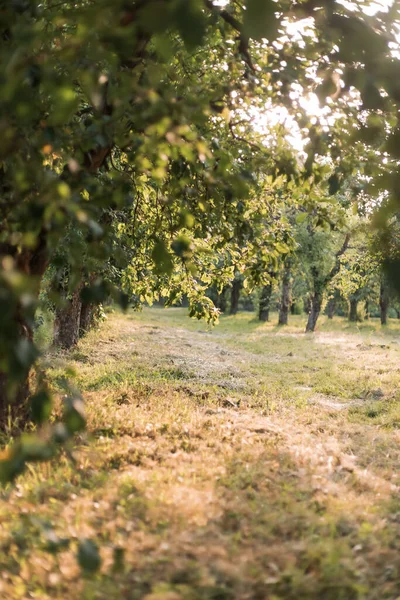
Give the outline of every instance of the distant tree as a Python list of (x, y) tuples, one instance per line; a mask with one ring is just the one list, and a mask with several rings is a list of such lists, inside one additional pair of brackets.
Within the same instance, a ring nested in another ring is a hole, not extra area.
[(302, 275), (306, 279), (308, 286), (308, 296), (309, 302), (306, 332), (314, 332), (324, 302), (329, 285), (340, 269), (340, 260), (349, 245), (350, 233), (346, 231), (345, 218), (346, 210), (339, 205), (331, 205), (322, 208), (326, 221), (322, 220), (318, 213), (308, 215), (301, 213), (295, 237), (298, 246), (297, 255)]
[(282, 280), (282, 287), (279, 313), (278, 322), (279, 325), (287, 325), (289, 312), (292, 304), (292, 295), (293, 277), (292, 273), (293, 263), (294, 257), (290, 256), (285, 259)]
[(222, 314), (226, 313), (227, 309), (227, 300), (228, 286), (224, 286), (220, 292), (217, 292), (216, 297), (215, 303), (216, 307), (220, 310)]
[(271, 272), (270, 277), (270, 281), (262, 287), (259, 300), (259, 306), (258, 317), (260, 321), (264, 322), (268, 322), (269, 320), (271, 304), (271, 299), (273, 288), (273, 283), (275, 274)]
[(236, 275), (232, 283), (230, 295), (230, 315), (236, 315), (239, 309), (239, 305), (240, 293), (242, 288), (243, 282), (240, 275)]
[(383, 275), (381, 276), (380, 285), (379, 303), (380, 309), (380, 319), (382, 325), (387, 325), (388, 317), (388, 312), (390, 300), (390, 288), (387, 281), (386, 277)]
[(333, 319), (333, 318), (335, 314), (338, 302), (340, 299), (340, 294), (339, 290), (335, 289), (334, 289), (330, 291), (330, 296), (326, 308), (328, 319)]

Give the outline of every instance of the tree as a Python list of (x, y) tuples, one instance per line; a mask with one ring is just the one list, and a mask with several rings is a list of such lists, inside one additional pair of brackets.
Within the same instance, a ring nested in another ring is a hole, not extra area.
[[(2, 2), (0, 17), (0, 101), (1, 107), (0, 202), (0, 422), (10, 412), (26, 411), (29, 372), (35, 366), (37, 387), (34, 403), (37, 420), (42, 422), (51, 398), (43, 383), (32, 333), (41, 280), (68, 230), (76, 231), (85, 241), (85, 255), (110, 264), (112, 277), (100, 275), (93, 283), (82, 278), (82, 261), (72, 243), (66, 245), (69, 286), (64, 299), (68, 302), (82, 286), (81, 300), (96, 303), (111, 295), (126, 307), (132, 289), (146, 300), (166, 290), (170, 303), (187, 291), (191, 314), (214, 319), (218, 313), (206, 298), (207, 278), (216, 278), (216, 263), (205, 256), (207, 252), (218, 252), (235, 238), (232, 253), (242, 252), (241, 271), (248, 280), (260, 283), (271, 262), (269, 257), (281, 254), (275, 228), (261, 250), (253, 232), (258, 231), (254, 174), (268, 171), (270, 178), (291, 177), (296, 166), (288, 150), (252, 128), (255, 113), (284, 106), (306, 142), (301, 178), (308, 181), (309, 191), (323, 180), (328, 158), (335, 166), (329, 184), (331, 191), (339, 189), (349, 165), (341, 157), (343, 148), (372, 143), (395, 159), (399, 145), (394, 119), (400, 99), (397, 71), (398, 63), (389, 48), (396, 40), (397, 6), (371, 16), (335, 2), (309, 0), (295, 6), (263, 0), (234, 1), (221, 8), (209, 0), (135, 0), (60, 2), (27, 0), (22, 2)], [(370, 182), (380, 194), (385, 186), (395, 200), (397, 163), (389, 160), (372, 171)], [(336, 120), (327, 134), (328, 119), (310, 117), (300, 101), (314, 90)], [(64, 438), (83, 426), (79, 397), (67, 392)], [(4, 478), (13, 477), (29, 457), (21, 444), (6, 464)], [(286, 25), (308, 17), (313, 23), (288, 41)], [(71, 304), (77, 321), (79, 299)], [(369, 112), (379, 123), (369, 121)], [(141, 270), (148, 278), (139, 280)]]
[(224, 286), (221, 292), (217, 293), (216, 296), (214, 303), (217, 309), (219, 309), (222, 314), (226, 313), (227, 307), (227, 286)]
[(232, 283), (231, 289), (230, 300), (230, 315), (236, 315), (238, 311), (239, 307), (239, 303), (240, 293), (242, 286), (242, 282), (239, 276), (236, 275)]
[(260, 321), (264, 322), (268, 322), (269, 318), (271, 298), (273, 287), (273, 279), (275, 275), (274, 273), (271, 273), (271, 278), (270, 282), (263, 286), (261, 290), (259, 304), (259, 310), (258, 317)]
[[(7, 267), (2, 273), (4, 301), (8, 306), (7, 327), (2, 345), (5, 364), (1, 377), (0, 412), (4, 418), (11, 401), (17, 408), (26, 399), (28, 371), (38, 356), (32, 338), (32, 326), (41, 278), (67, 228), (80, 231), (86, 243), (86, 253), (100, 259), (111, 256), (115, 245), (112, 225), (103, 215), (111, 210), (115, 213), (127, 203), (132, 203), (132, 190), (142, 187), (143, 177), (159, 188), (165, 187), (174, 170), (186, 168), (186, 176), (174, 175), (175, 194), (184, 189), (186, 197), (193, 187), (188, 185), (188, 178), (196, 182), (196, 172), (214, 173), (203, 179), (203, 186), (210, 195), (222, 184), (214, 198), (216, 208), (237, 180), (236, 199), (245, 194), (245, 184), (240, 182), (240, 168), (226, 172), (230, 156), (225, 150), (217, 151), (213, 157), (203, 137), (205, 127), (211, 134), (216, 128), (211, 106), (223, 91), (225, 82), (213, 87), (208, 79), (204, 85), (207, 95), (202, 104), (192, 105), (192, 98), (198, 94), (198, 79), (179, 85), (183, 64), (201, 44), (207, 17), (196, 2), (188, 2), (185, 9), (167, 9), (164, 16), (174, 31), (168, 39), (169, 49), (158, 43), (161, 24), (149, 19), (152, 3), (115, 6), (113, 40), (109, 35), (109, 4), (100, 1), (94, 8), (89, 2), (57, 4), (44, 2), (37, 11), (33, 1), (13, 7), (12, 3), (2, 14), (2, 72), (9, 72), (2, 91), (4, 119), (2, 133), (8, 141), (1, 156), (2, 216), (2, 240), (0, 252)], [(79, 260), (71, 263), (70, 276), (77, 282), (71, 291), (74, 317), (79, 314), (79, 280), (72, 271), (80, 269)], [(204, 54), (197, 61), (204, 68), (208, 64), (216, 81), (223, 71), (215, 66), (214, 56)], [(16, 49), (20, 45), (25, 62), (8, 67)], [(215, 209), (215, 219), (201, 219), (209, 233), (221, 213)], [(72, 318), (71, 342), (76, 340), (76, 317)], [(235, 212), (234, 204), (225, 213), (225, 223)], [(156, 65), (167, 73), (157, 80)], [(225, 160), (221, 178), (218, 163)], [(191, 203), (193, 210), (199, 201), (197, 195)], [(72, 255), (75, 249), (70, 243), (66, 251)], [(187, 35), (187, 18), (191, 24), (191, 33)], [(95, 22), (99, 24), (95, 32), (90, 25)], [(177, 252), (183, 253), (182, 238)], [(101, 291), (99, 283), (93, 295)], [(221, 113), (216, 104), (214, 114)]]
[(292, 275), (293, 261), (292, 257), (289, 256), (285, 261), (284, 265), (284, 269), (282, 279), (282, 289), (280, 307), (278, 321), (278, 325), (287, 325), (289, 312), (292, 302), (292, 291), (293, 279)]
[(358, 308), (360, 302), (370, 300), (374, 298), (380, 271), (380, 258), (375, 252), (373, 246), (373, 235), (369, 225), (369, 220), (364, 217), (353, 219), (351, 243), (348, 247), (345, 253), (340, 259), (340, 269), (331, 284), (331, 288), (334, 294), (338, 294), (348, 302), (349, 308), (348, 318), (352, 322), (361, 321), (363, 317)]
[(331, 293), (327, 305), (327, 313), (328, 319), (333, 319), (334, 316), (336, 311), (337, 304), (340, 298), (340, 294), (338, 290), (334, 289)]
[(298, 259), (304, 276), (308, 282), (309, 292), (309, 311), (306, 332), (313, 332), (323, 305), (325, 295), (330, 283), (340, 270), (340, 259), (348, 247), (350, 234), (344, 231), (347, 227), (345, 223), (346, 210), (339, 204), (329, 204), (322, 203), (322, 214), (324, 218), (316, 212), (309, 216), (303, 212), (299, 215), (297, 231), (295, 237), (298, 247)]
[(387, 282), (384, 276), (381, 276), (380, 285), (379, 305), (380, 307), (380, 319), (382, 325), (387, 325), (388, 314), (389, 302), (389, 287)]
[(386, 200), (381, 208), (380, 214), (378, 216), (381, 220), (379, 223), (380, 227), (375, 236), (373, 250), (378, 258), (380, 266), (380, 284), (379, 303), (381, 315), (381, 325), (387, 325), (389, 303), (392, 295), (396, 302), (399, 298), (400, 292), (399, 276), (400, 270), (400, 245), (399, 240), (400, 222), (399, 213), (396, 212), (388, 217), (390, 206), (388, 207)]

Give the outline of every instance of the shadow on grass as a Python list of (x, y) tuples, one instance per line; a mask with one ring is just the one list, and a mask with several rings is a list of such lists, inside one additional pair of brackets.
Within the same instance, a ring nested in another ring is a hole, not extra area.
[[(399, 520), (392, 519), (382, 526), (382, 519), (400, 508), (399, 504), (378, 502), (369, 518), (323, 490), (323, 482), (316, 484), (312, 471), (295, 460), (289, 453), (278, 450), (272, 437), (258, 454), (235, 451), (226, 460), (221, 453), (224, 474), (209, 473), (213, 499), (208, 513), (204, 503), (194, 503), (202, 485), (185, 480), (172, 465), (170, 456), (165, 456), (166, 471), (153, 478), (154, 466), (131, 462), (126, 455), (108, 457), (103, 464), (70, 476), (62, 483), (64, 473), (60, 470), (47, 482), (38, 482), (32, 487), (30, 501), (53, 497), (53, 502), (38, 505), (34, 515), (13, 513), (10, 505), (7, 511), (12, 518), (3, 529), (1, 569), (7, 573), (16, 589), (20, 586), (27, 594), (40, 592), (43, 598), (81, 598), (146, 600), (235, 600), (275, 598), (289, 600), (350, 600), (362, 598), (396, 598), (400, 593), (398, 540)], [(59, 570), (59, 564), (74, 562), (75, 540), (69, 550), (59, 549), (59, 558), (49, 555), (44, 531), (53, 525), (56, 533), (72, 529), (79, 536), (88, 531), (99, 544), (103, 558), (102, 572), (85, 579), (73, 568), (70, 576)], [(34, 552), (50, 572), (59, 574), (57, 586), (26, 572), (24, 566)], [(119, 572), (108, 558), (115, 544), (125, 549), (125, 561)], [(344, 496), (354, 494), (352, 475), (335, 475)], [(191, 460), (188, 454), (180, 459), (182, 464)], [(173, 468), (172, 478), (166, 474)], [(9, 599), (23, 597), (13, 594)]]

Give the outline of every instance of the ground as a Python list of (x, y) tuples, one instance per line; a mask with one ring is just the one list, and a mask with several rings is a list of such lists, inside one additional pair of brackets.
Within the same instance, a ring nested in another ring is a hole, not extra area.
[[(292, 317), (290, 327), (278, 328), (274, 322), (259, 324), (249, 312), (226, 318), (214, 329), (186, 317), (184, 309), (148, 309), (139, 314), (111, 312), (99, 331), (90, 333), (72, 353), (47, 355), (53, 387), (70, 364), (87, 403), (88, 430), (60, 460), (33, 467), (0, 497), (0, 597), (9, 600), (25, 599), (234, 600), (322, 599), (326, 600), (393, 599), (400, 598), (400, 508), (398, 468), (400, 452), (400, 326), (394, 321), (384, 329), (375, 320), (356, 326), (336, 317), (331, 323), (323, 316), (317, 334), (303, 334), (304, 317)], [(76, 560), (77, 540), (87, 538), (99, 545), (102, 563), (99, 573), (82, 576)]]

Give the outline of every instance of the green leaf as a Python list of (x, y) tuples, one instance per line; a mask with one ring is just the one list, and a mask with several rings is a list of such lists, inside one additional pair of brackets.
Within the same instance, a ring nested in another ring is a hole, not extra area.
[(186, 46), (189, 50), (193, 50), (202, 44), (205, 32), (206, 24), (204, 12), (202, 11), (202, 7), (198, 0), (175, 0), (176, 7), (174, 13), (176, 26)]
[(163, 0), (156, 0), (156, 2), (152, 2), (142, 8), (140, 15), (140, 21), (144, 29), (153, 33), (163, 33), (170, 24), (171, 17), (166, 4)]
[(31, 397), (30, 402), (31, 412), (34, 422), (40, 424), (48, 420), (50, 416), (52, 408), (52, 400), (51, 396), (48, 391), (42, 390), (37, 393)]
[(287, 254), (289, 250), (289, 249), (287, 245), (280, 242), (277, 242), (275, 245), (275, 249), (281, 254)]
[(17, 442), (13, 447), (2, 452), (0, 459), (0, 482), (4, 485), (12, 481), (25, 470), (25, 456), (22, 450), (21, 444)]
[(101, 564), (101, 559), (97, 545), (93, 541), (89, 539), (81, 540), (78, 547), (77, 558), (79, 565), (84, 572), (89, 573), (94, 573), (100, 568)]
[(156, 267), (156, 270), (160, 273), (171, 275), (173, 271), (173, 263), (172, 258), (164, 241), (159, 239), (155, 244), (152, 253), (152, 258)]
[(53, 109), (49, 117), (49, 122), (54, 125), (60, 125), (71, 119), (78, 106), (79, 102), (76, 93), (71, 87), (63, 86), (58, 86), (53, 93)]
[(179, 227), (191, 229), (194, 226), (195, 220), (194, 216), (188, 211), (183, 209), (179, 217)]
[(190, 238), (183, 234), (182, 234), (176, 238), (171, 245), (171, 249), (172, 248), (176, 255), (182, 258), (188, 258), (192, 253), (192, 244)]
[(20, 338), (16, 345), (15, 352), (16, 358), (20, 366), (24, 369), (26, 369), (30, 367), (39, 355), (38, 351), (34, 344), (25, 338)]
[(265, 38), (271, 41), (277, 36), (277, 33), (279, 21), (276, 17), (275, 12), (278, 5), (270, 0), (247, 0), (246, 9), (244, 16), (244, 32), (251, 38), (258, 40)]
[(79, 398), (67, 398), (65, 401), (64, 422), (70, 434), (72, 434), (82, 430), (85, 428), (86, 424), (83, 401)]
[(308, 213), (304, 212), (300, 213), (296, 216), (296, 223), (300, 224), (304, 222), (307, 218), (308, 217)]
[(32, 435), (28, 434), (23, 436), (20, 441), (22, 453), (25, 460), (30, 461), (45, 461), (51, 458), (54, 454), (54, 449), (50, 443), (46, 440), (41, 439), (36, 435)]

